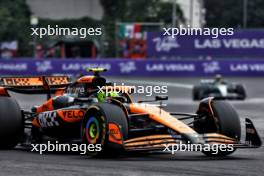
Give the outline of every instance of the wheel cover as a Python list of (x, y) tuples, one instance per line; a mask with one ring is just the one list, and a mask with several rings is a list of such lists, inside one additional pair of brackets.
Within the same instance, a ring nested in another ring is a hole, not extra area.
[(98, 118), (93, 117), (89, 118), (89, 119), (86, 124), (85, 131), (86, 138), (88, 143), (93, 144), (95, 144), (97, 141), (99, 137), (100, 131), (99, 123), (97, 119)]

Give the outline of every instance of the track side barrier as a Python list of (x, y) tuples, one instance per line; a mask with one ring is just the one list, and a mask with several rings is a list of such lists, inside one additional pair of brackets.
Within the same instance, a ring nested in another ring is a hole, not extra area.
[(26, 58), (25, 59), (17, 58), (18, 59), (0, 60), (0, 75), (40, 75), (63, 74), (68, 74), (72, 75), (81, 74), (85, 74), (87, 68), (96, 67), (101, 67), (109, 69), (104, 75), (113, 76), (139, 76), (137, 77), (145, 76), (178, 77), (184, 76), (188, 77), (203, 76), (212, 76), (216, 74), (221, 74), (227, 76), (264, 76), (264, 60), (258, 59), (260, 60), (153, 60), (149, 59), (139, 60), (121, 59), (123, 58), (115, 59), (65, 59), (54, 59), (46, 60)]

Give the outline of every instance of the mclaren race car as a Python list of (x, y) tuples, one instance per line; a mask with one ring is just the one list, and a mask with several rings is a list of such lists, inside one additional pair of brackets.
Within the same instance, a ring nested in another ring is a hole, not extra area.
[(211, 97), (215, 97), (215, 99), (237, 100), (244, 100), (246, 97), (246, 92), (244, 86), (241, 84), (233, 83), (229, 83), (223, 80), (222, 76), (220, 75), (216, 75), (215, 79), (207, 80), (201, 80), (200, 84), (193, 87), (193, 100), (201, 100), (204, 98)]
[[(230, 145), (234, 146), (232, 150), (215, 153), (210, 149), (201, 151), (207, 155), (227, 155), (232, 153), (238, 148), (256, 148), (261, 146), (261, 140), (251, 120), (246, 118), (246, 139), (241, 142), (241, 132), (240, 119), (234, 108), (227, 102), (208, 98), (201, 101), (196, 113), (168, 112), (164, 110), (162, 102), (168, 98), (167, 96), (157, 96), (152, 100), (142, 100), (138, 102), (134, 102), (130, 95), (133, 93), (133, 87), (121, 86), (113, 86), (113, 84), (106, 82), (105, 78), (98, 74), (106, 69), (91, 69), (94, 75), (83, 76), (72, 82), (65, 76), (13, 77), (2, 77), (0, 91), (0, 149), (11, 149), (18, 145), (21, 146), (28, 146), (27, 143), (43, 143), (48, 139), (54, 139), (62, 143), (75, 141), (81, 144), (97, 144), (101, 146), (101, 151), (89, 151), (89, 155), (106, 155), (110, 153), (131, 151), (136, 152), (164, 151), (165, 147), (169, 149), (180, 143), (191, 144), (200, 144), (201, 146), (217, 144)], [(34, 107), (30, 110), (21, 109), (15, 98), (9, 96), (10, 91), (27, 94), (47, 94), (47, 100), (42, 104)]]

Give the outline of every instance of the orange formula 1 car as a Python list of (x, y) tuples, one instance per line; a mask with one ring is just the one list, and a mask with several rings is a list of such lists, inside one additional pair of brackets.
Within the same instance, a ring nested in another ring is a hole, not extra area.
[[(0, 148), (10, 149), (19, 144), (32, 143), (42, 143), (48, 138), (63, 142), (77, 141), (81, 144), (97, 144), (101, 146), (101, 150), (88, 153), (92, 155), (98, 155), (112, 153), (115, 151), (138, 151), (142, 152), (155, 151), (170, 151), (176, 145), (180, 143), (191, 144), (199, 144), (201, 147), (201, 151), (207, 155), (227, 155), (232, 153), (238, 148), (256, 148), (261, 146), (261, 140), (251, 120), (246, 119), (246, 141), (240, 142), (241, 132), (240, 120), (237, 113), (231, 105), (227, 101), (214, 100), (214, 98), (208, 98), (201, 101), (196, 113), (167, 112), (163, 108), (162, 101), (167, 100), (168, 96), (156, 96), (153, 102), (160, 102), (156, 106), (146, 101), (134, 102), (130, 95), (133, 91), (133, 87), (121, 86), (114, 86), (110, 83), (107, 83), (105, 78), (99, 75), (104, 69), (95, 68), (90, 70), (95, 74), (87, 76), (83, 76), (71, 83), (66, 76), (17, 77), (5, 77), (1, 78), (0, 96)], [(24, 110), (20, 108), (16, 100), (9, 95), (10, 91), (27, 94), (47, 94), (48, 98), (46, 102), (39, 106), (34, 106), (31, 111)], [(206, 144), (210, 146), (214, 144), (233, 145), (232, 150), (222, 151), (215, 153), (211, 149), (207, 150), (203, 148)]]

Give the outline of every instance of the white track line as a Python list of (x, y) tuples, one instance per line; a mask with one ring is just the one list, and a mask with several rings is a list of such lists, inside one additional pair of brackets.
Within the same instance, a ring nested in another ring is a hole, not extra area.
[[(153, 81), (143, 80), (128, 80), (129, 83), (143, 85), (155, 85), (162, 86), (166, 85), (170, 87), (182, 88), (189, 89), (193, 89), (193, 86), (195, 85), (190, 84), (178, 83), (168, 82), (164, 82), (156, 81), (158, 82)], [(264, 97), (255, 98), (255, 97), (253, 98), (248, 98), (244, 101), (237, 101), (235, 100), (229, 101), (235, 104), (245, 104), (243, 103), (257, 104), (264, 103)], [(183, 102), (189, 104), (194, 102), (190, 99), (186, 100), (186, 98), (181, 98), (183, 99), (177, 98), (176, 99), (172, 101), (181, 100), (180, 102)]]
[(158, 82), (143, 80), (145, 81), (135, 80), (128, 80), (129, 83), (144, 85), (153, 85), (164, 86), (164, 85), (172, 87), (183, 88), (192, 89), (193, 87), (193, 85), (189, 84), (178, 83), (166, 82), (162, 82), (156, 81)]

